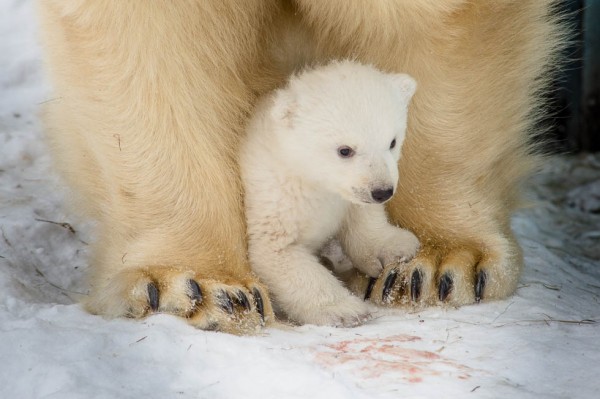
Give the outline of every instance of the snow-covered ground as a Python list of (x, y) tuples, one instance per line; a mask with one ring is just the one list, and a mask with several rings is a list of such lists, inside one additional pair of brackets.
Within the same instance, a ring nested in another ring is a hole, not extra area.
[(307, 326), (285, 330), (267, 330), (260, 336), (244, 337), (195, 330), (176, 318), (160, 314), (142, 321), (105, 319), (85, 313), (75, 301), (86, 292), (84, 278), (91, 225), (77, 220), (65, 206), (65, 193), (54, 174), (36, 113), (40, 103), (51, 98), (41, 73), (40, 54), (35, 38), (35, 24), (31, 0), (0, 0), (0, 398), (393, 398), (397, 397), (416, 398), (596, 398), (600, 395), (600, 251), (600, 155), (554, 159), (532, 185), (536, 206), (519, 213), (513, 223), (525, 251), (526, 268), (516, 295), (504, 301), (452, 309), (435, 308), (415, 313), (392, 311), (357, 329), (342, 329)]

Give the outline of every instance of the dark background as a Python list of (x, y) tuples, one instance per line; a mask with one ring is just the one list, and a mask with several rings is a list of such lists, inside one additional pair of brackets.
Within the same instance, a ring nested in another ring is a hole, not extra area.
[(550, 113), (546, 119), (542, 121), (543, 127), (549, 127), (549, 150), (562, 153), (593, 152), (600, 151), (600, 0), (563, 0), (560, 4), (561, 11), (565, 16), (567, 22), (571, 27), (571, 42), (564, 54), (567, 60), (566, 65), (556, 67), (561, 69), (549, 94)]

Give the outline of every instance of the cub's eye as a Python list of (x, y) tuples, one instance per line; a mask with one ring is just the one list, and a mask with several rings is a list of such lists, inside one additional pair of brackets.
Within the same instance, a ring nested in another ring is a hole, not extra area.
[(338, 155), (343, 158), (349, 158), (353, 156), (355, 152), (354, 151), (353, 149), (347, 146), (342, 146), (338, 148)]
[(396, 139), (393, 139), (390, 145), (390, 149), (391, 149), (395, 148), (396, 144)]

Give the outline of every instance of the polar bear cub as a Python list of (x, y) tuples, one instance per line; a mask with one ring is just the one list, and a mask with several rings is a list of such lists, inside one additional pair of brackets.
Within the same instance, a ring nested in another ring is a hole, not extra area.
[(407, 74), (385, 74), (372, 67), (349, 61), (339, 61), (292, 76), (287, 85), (259, 101), (241, 147), (240, 164), (244, 186), (250, 264), (253, 270), (268, 287), (272, 295), (275, 307), (296, 322), (322, 325), (345, 326), (357, 325), (369, 318), (369, 308), (364, 301), (350, 293), (318, 260), (319, 251), (332, 238), (337, 238), (354, 267), (373, 277), (377, 277), (385, 265), (413, 257), (419, 246), (417, 238), (410, 232), (389, 224), (382, 204), (391, 198), (397, 186), (400, 152), (405, 136), (408, 104), (416, 88), (416, 82)]

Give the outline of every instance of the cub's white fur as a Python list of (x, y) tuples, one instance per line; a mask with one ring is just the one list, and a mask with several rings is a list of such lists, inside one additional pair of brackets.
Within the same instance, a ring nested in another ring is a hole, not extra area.
[[(247, 137), (241, 148), (240, 161), (245, 189), (245, 201), (251, 266), (273, 295), (274, 305), (298, 323), (343, 326), (359, 324), (369, 317), (369, 309), (362, 299), (352, 295), (318, 260), (318, 253), (331, 237), (338, 238), (346, 254), (356, 268), (373, 277), (378, 276), (384, 265), (413, 257), (419, 246), (418, 240), (411, 232), (388, 224), (383, 204), (398, 185), (398, 162), (405, 135), (408, 104), (416, 88), (416, 82), (407, 74), (385, 74), (372, 67), (349, 61), (341, 61), (304, 72), (291, 78), (286, 87), (264, 98), (258, 105), (247, 130)], [(351, 148), (350, 156), (338, 153), (341, 148)]]

